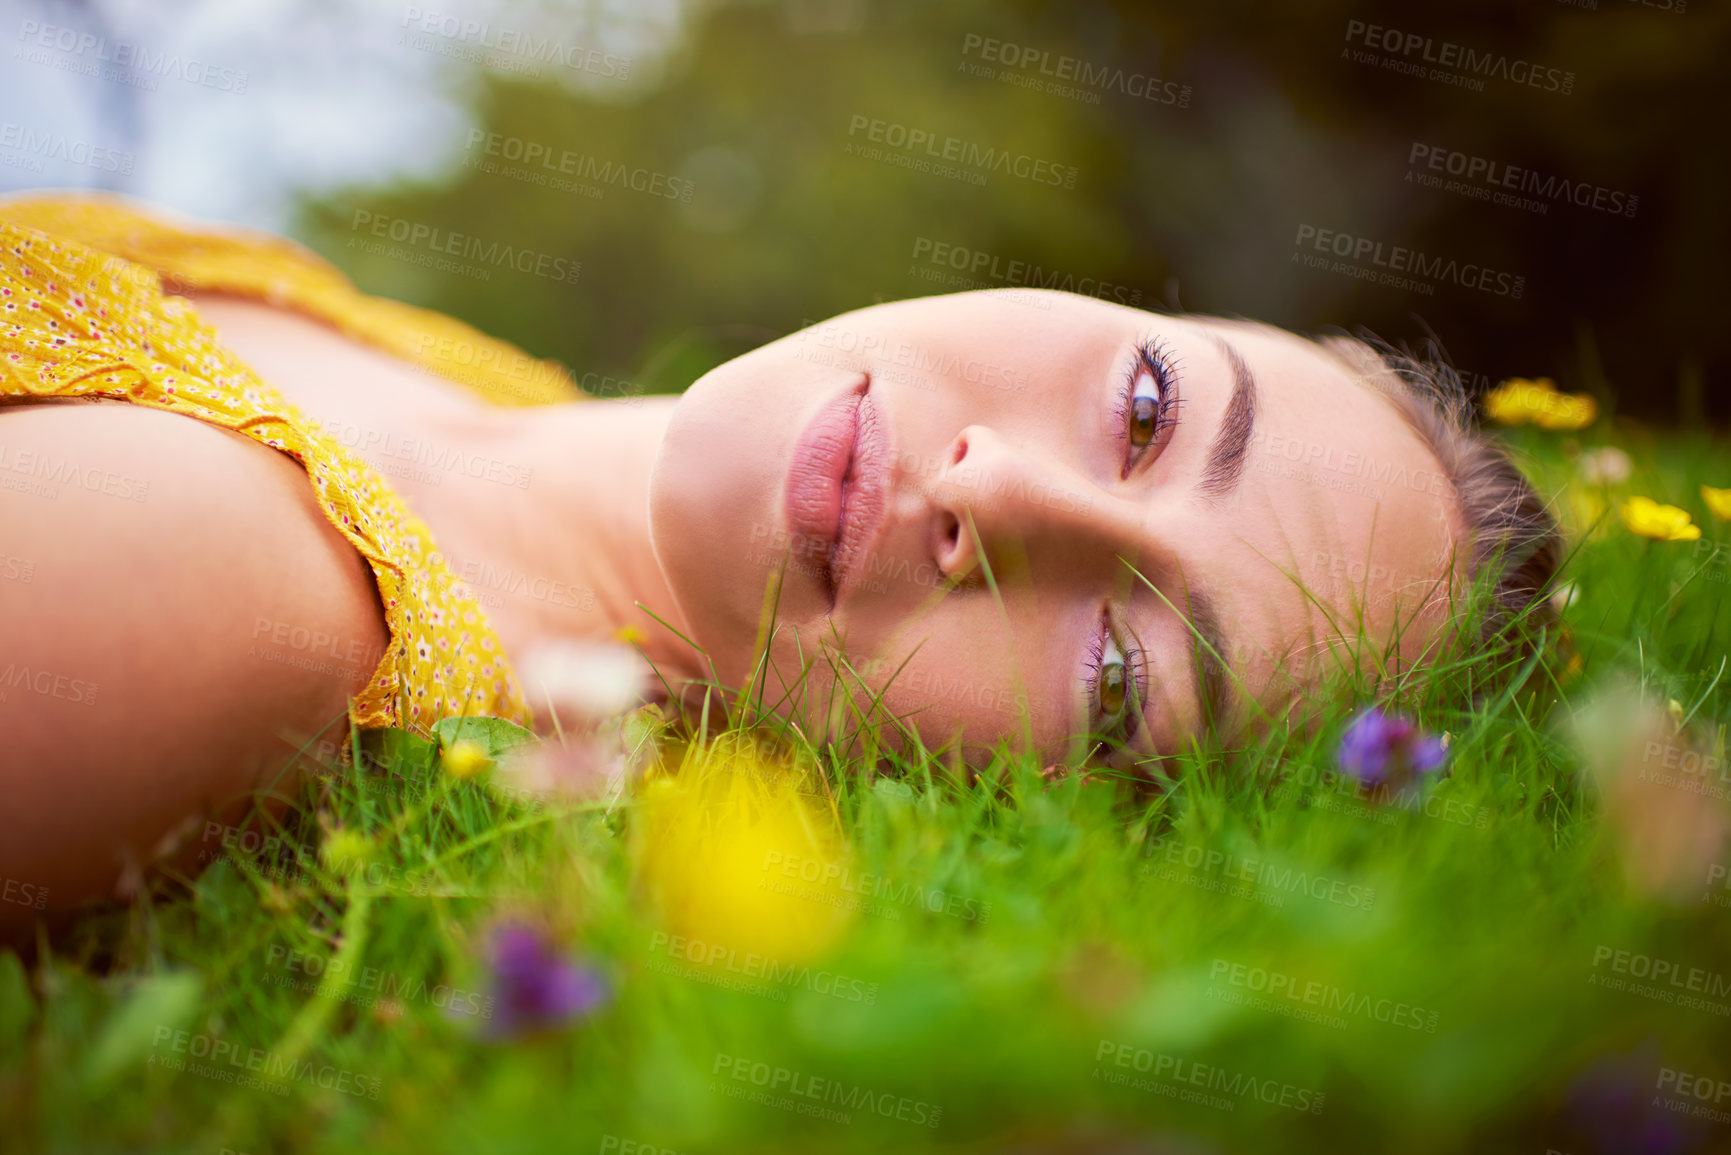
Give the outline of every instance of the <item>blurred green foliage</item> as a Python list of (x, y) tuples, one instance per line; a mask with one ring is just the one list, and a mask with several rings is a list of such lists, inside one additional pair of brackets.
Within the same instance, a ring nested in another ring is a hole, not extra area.
[[(1474, 387), (1525, 374), (1618, 396), (1620, 408), (1659, 420), (1731, 413), (1721, 381), (1731, 359), (1731, 329), (1720, 317), (1731, 234), (1722, 208), (1729, 154), (1718, 139), (1730, 108), (1731, 11), (1705, 4), (1680, 13), (1631, 0), (1600, 0), (1595, 11), (1562, 4), (1181, 4), (791, 0), (699, 6), (663, 74), (639, 88), (577, 96), (545, 80), (486, 79), (475, 109), (483, 136), (438, 186), (355, 189), (304, 209), (298, 232), (371, 290), (445, 310), (573, 368), (674, 392), (717, 361), (846, 308), (956, 288), (916, 275), (953, 271), (915, 258), (920, 238), (1115, 286), (1144, 306), (1252, 316), (1305, 331), (1364, 325), (1395, 341), (1438, 336)], [(1524, 276), (1520, 299), (1443, 283), (1425, 296), (1295, 264), (1295, 236), (1306, 223)], [(505, 269), (483, 282), (353, 248), (356, 209), (583, 262), (579, 282), (566, 285)], [(1568, 95), (1491, 78), (1478, 93), (1353, 61), (1346, 35), (1356, 20), (1574, 73)], [(1553, 200), (1541, 215), (1409, 182), (1414, 145), (1445, 149), (1638, 198), (1632, 217)], [(982, 186), (856, 155), (869, 137), (856, 116), (1076, 169), (1073, 189), (992, 171)], [(690, 201), (590, 180), (600, 197), (468, 166), (531, 145), (576, 162), (656, 173), (663, 189), (690, 181)], [(1010, 72), (1025, 82), (1065, 57), (1157, 81), (1161, 99), (1139, 99), (1106, 81), (1065, 96), (971, 73), (988, 38), (1045, 54)]]

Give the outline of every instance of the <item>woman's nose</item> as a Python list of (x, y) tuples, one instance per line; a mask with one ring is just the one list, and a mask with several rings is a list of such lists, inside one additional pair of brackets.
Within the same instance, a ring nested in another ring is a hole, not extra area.
[(989, 426), (974, 425), (964, 428), (948, 447), (946, 461), (930, 489), (929, 526), (931, 553), (944, 577), (961, 581), (978, 566), (981, 546), (995, 573), (1002, 574), (1006, 562), (1018, 555), (1037, 567), (1043, 559), (1063, 559), (1069, 566), (1098, 555), (1108, 560), (1131, 544), (1134, 527), (1117, 507), (1120, 500), (1071, 467), (1040, 452), (1014, 444)]

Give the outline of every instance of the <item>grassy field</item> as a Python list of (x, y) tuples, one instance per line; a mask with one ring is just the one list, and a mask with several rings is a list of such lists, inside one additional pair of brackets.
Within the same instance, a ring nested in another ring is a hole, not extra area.
[[(1365, 790), (1335, 767), (1346, 709), (1308, 736), (1279, 732), (1239, 750), (1196, 750), (1157, 793), (1106, 780), (1047, 780), (1008, 759), (1001, 781), (962, 782), (925, 759), (900, 760), (895, 778), (864, 778), (858, 751), (803, 751), (806, 772), (777, 777), (734, 735), (703, 749), (667, 743), (663, 771), (609, 801), (536, 804), (448, 772), (433, 745), (397, 738), (364, 773), (342, 770), (307, 787), (282, 827), (192, 832), (215, 862), (195, 879), (153, 878), (138, 901), (89, 918), (27, 959), (0, 954), (0, 1145), (36, 1151), (315, 1152), (1132, 1151), (1731, 1151), (1731, 901), (1725, 833), (1731, 523), (1714, 519), (1699, 484), (1731, 485), (1726, 443), (1603, 421), (1580, 435), (1520, 428), (1512, 437), (1572, 528), (1565, 630), (1528, 667), (1467, 654), (1420, 696), (1384, 703), (1449, 741), (1447, 769), (1405, 790)], [(1690, 510), (1700, 541), (1649, 541), (1623, 524), (1617, 502), (1637, 493)], [(1590, 705), (1616, 684), (1636, 687), (1665, 723), (1620, 755), (1612, 707)], [(1582, 445), (1626, 448), (1634, 475), (1608, 486), (1581, 480)], [(518, 1006), (538, 978), (556, 987), (555, 1014)]]

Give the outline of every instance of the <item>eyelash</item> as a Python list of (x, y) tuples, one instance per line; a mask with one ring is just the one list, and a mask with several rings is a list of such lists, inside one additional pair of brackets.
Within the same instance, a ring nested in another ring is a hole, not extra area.
[[(1148, 450), (1163, 445), (1178, 422), (1182, 400), (1178, 388), (1178, 365), (1157, 339), (1143, 339), (1136, 347), (1135, 356), (1118, 391), (1118, 401), (1115, 409), (1117, 438), (1124, 447), (1127, 460), (1120, 475), (1127, 478)], [(1155, 429), (1147, 445), (1138, 447), (1131, 444), (1129, 424), (1136, 386), (1144, 373), (1152, 379), (1156, 393)]]
[(1093, 734), (1100, 709), (1099, 691), (1108, 638), (1114, 643), (1123, 659), (1129, 681), (1129, 694), (1123, 713), (1123, 732), (1115, 737), (1120, 744), (1128, 743), (1137, 734), (1141, 721), (1141, 704), (1146, 701), (1146, 687), (1142, 672), (1142, 650), (1129, 640), (1128, 633), (1122, 641), (1115, 635), (1109, 611), (1102, 610), (1100, 628), (1090, 637), (1087, 682), (1090, 730)]
[[(1179, 418), (1180, 397), (1177, 386), (1177, 365), (1162, 344), (1154, 339), (1142, 339), (1135, 348), (1135, 358), (1124, 375), (1115, 410), (1117, 436), (1127, 456), (1121, 475), (1127, 477), (1148, 450), (1164, 444)], [(1109, 610), (1101, 613), (1100, 627), (1089, 640), (1087, 687), (1091, 730), (1100, 714), (1100, 683), (1109, 639), (1117, 648), (1125, 665), (1130, 697), (1125, 706), (1119, 743), (1127, 743), (1135, 736), (1141, 723), (1140, 704), (1146, 700), (1146, 687), (1143, 676), (1142, 651), (1125, 635), (1123, 641), (1114, 630)], [(1155, 426), (1147, 445), (1137, 447), (1131, 442), (1130, 421), (1138, 382), (1144, 374), (1151, 378), (1156, 392)]]

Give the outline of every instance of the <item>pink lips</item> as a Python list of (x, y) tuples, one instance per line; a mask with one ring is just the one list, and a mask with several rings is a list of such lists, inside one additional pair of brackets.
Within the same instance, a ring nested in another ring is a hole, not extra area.
[(795, 566), (817, 570), (832, 604), (839, 594), (857, 582), (859, 570), (887, 505), (887, 455), (875, 405), (868, 394), (869, 380), (864, 380), (821, 408), (795, 444), (786, 487), (785, 507)]

